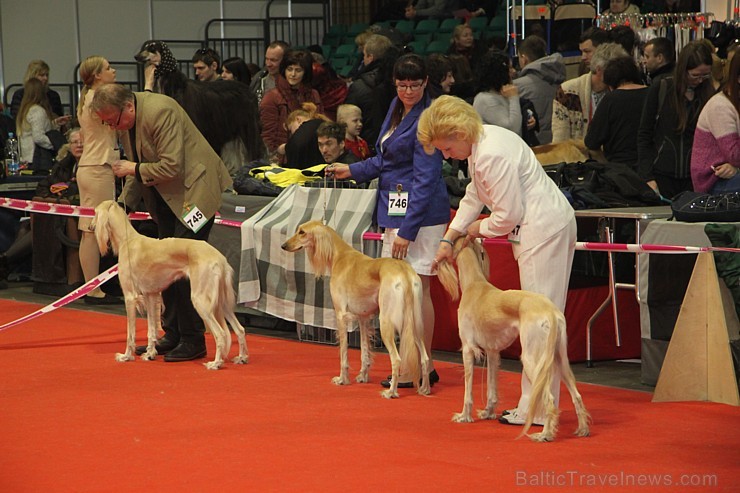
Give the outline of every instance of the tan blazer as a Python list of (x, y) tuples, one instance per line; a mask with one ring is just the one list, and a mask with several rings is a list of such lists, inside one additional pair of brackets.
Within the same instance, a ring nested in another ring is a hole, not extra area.
[(224, 164), (179, 104), (172, 98), (155, 93), (135, 92), (136, 118), (135, 132), (136, 154), (132, 152), (129, 131), (123, 131), (120, 136), (127, 158), (133, 161), (137, 156), (139, 162), (138, 171), (141, 181), (135, 176), (128, 176), (121, 198), (129, 208), (135, 208), (142, 196), (149, 212), (156, 211), (155, 200), (151, 187), (155, 187), (172, 211), (180, 220), (190, 207), (197, 206), (207, 218), (213, 217), (220, 206), (222, 192), (232, 186), (232, 181)]

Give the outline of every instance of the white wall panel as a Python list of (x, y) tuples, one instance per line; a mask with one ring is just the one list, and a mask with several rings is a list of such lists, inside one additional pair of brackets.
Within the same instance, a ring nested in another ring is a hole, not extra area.
[(91, 55), (101, 55), (112, 61), (134, 61), (133, 56), (137, 52), (143, 41), (149, 38), (149, 0), (78, 0), (79, 10), (80, 61)]
[[(74, 80), (74, 67), (87, 56), (97, 54), (107, 57), (110, 61), (133, 61), (133, 56), (145, 40), (153, 38), (175, 40), (204, 40), (206, 23), (211, 19), (223, 17), (232, 18), (265, 18), (267, 1), (261, 0), (0, 0), (0, 91), (7, 85), (21, 83), (29, 60), (41, 58), (51, 65), (51, 82), (70, 83)], [(197, 45), (173, 46), (174, 55), (183, 60), (191, 57)], [(288, 12), (285, 1), (281, 0), (272, 11), (273, 15), (285, 16)], [(262, 31), (252, 27), (249, 32), (237, 28), (233, 35), (259, 36)], [(303, 8), (293, 15), (307, 11)]]
[(29, 61), (35, 59), (44, 59), (51, 67), (50, 82), (68, 82), (71, 78), (73, 68), (76, 64), (76, 39), (73, 0), (1, 0), (0, 5), (0, 42), (2, 50), (2, 77), (6, 85), (22, 81)]

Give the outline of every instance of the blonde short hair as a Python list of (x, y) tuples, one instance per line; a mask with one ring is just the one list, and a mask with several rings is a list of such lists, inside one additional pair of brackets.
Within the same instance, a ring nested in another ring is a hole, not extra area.
[(481, 118), (474, 108), (463, 100), (454, 96), (444, 95), (437, 98), (420, 116), (417, 132), (417, 138), (428, 154), (432, 154), (435, 149), (432, 142), (436, 140), (455, 137), (472, 144), (477, 143), (483, 134), (483, 126)]
[(41, 75), (49, 75), (50, 69), (49, 65), (45, 61), (41, 60), (31, 60), (28, 65), (24, 78), (24, 83), (31, 79), (39, 77)]
[(453, 30), (451, 35), (450, 42), (452, 44), (457, 40), (461, 38), (465, 30), (469, 30), (473, 31), (469, 24), (464, 23), (462, 24), (458, 24)]
[(337, 122), (345, 122), (354, 115), (362, 116), (362, 110), (358, 106), (351, 104), (340, 104), (337, 109)]
[(381, 59), (392, 46), (391, 40), (385, 36), (377, 34), (373, 34), (367, 38), (363, 48), (365, 53), (374, 57), (376, 60)]

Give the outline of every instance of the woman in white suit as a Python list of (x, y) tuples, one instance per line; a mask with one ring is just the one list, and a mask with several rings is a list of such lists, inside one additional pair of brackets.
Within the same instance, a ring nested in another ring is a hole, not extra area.
[[(519, 267), (521, 289), (547, 295), (560, 310), (564, 310), (576, 238), (576, 224), (574, 211), (563, 194), (546, 174), (527, 144), (513, 133), (501, 127), (482, 124), (481, 118), (472, 106), (457, 97), (440, 96), (421, 116), (418, 128), (418, 139), (429, 153), (438, 148), (445, 158), (468, 159), (471, 182), (467, 188), (456, 215), (440, 243), (435, 259), (437, 263), (446, 258), (452, 260), (452, 243), (460, 236), (466, 234), (475, 237), (489, 237), (506, 236), (512, 244), (513, 253)], [(523, 424), (529, 407), (530, 380), (522, 375), (522, 394), (517, 408), (505, 412), (500, 421), (507, 424)], [(553, 394), (558, 404), (560, 378), (553, 382)], [(545, 421), (541, 410), (536, 410), (534, 422), (539, 425)], [(478, 219), (484, 206), (492, 211), (489, 217)]]

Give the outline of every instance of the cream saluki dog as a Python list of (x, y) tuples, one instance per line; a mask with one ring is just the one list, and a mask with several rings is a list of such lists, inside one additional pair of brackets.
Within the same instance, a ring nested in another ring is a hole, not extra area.
[[(347, 330), (351, 323), (358, 319), (360, 330), (362, 367), (355, 381), (362, 383), (368, 382), (368, 374), (372, 359), (370, 348), (371, 331), (370, 322), (375, 313), (379, 313), (381, 337), (390, 356), (392, 369), (391, 388), (380, 393), (386, 398), (396, 398), (400, 364), (408, 370), (416, 387), (419, 381), (419, 360), (423, 380), (418, 390), (419, 394), (426, 395), (430, 393), (428, 366), (429, 359), (424, 346), (421, 306), (422, 293), (421, 280), (408, 263), (402, 260), (386, 258), (373, 259), (352, 248), (331, 228), (318, 221), (310, 221), (299, 226), (296, 233), (281, 246), (284, 251), (295, 252), (305, 248), (314, 273), (318, 278), (329, 272), (331, 297), (336, 314), (340, 347), (340, 375), (331, 379), (335, 385), (346, 385), (350, 383), (347, 349)], [(400, 335), (400, 356), (395, 343), (395, 333)]]
[[(558, 423), (558, 410), (554, 403), (551, 387), (554, 372), (559, 370), (573, 401), (578, 419), (578, 426), (575, 435), (589, 436), (589, 414), (585, 408), (567, 357), (567, 338), (565, 317), (547, 297), (531, 292), (516, 290), (501, 291), (487, 281), (488, 259), (484, 249), (462, 237), (455, 242), (454, 251), (459, 273), (459, 286), (462, 293), (458, 313), (459, 334), (461, 339), (465, 374), (465, 390), (463, 411), (453, 416), (454, 422), (472, 422), (471, 412), (473, 404), (472, 390), (474, 363), (485, 351), (487, 358), (487, 405), (478, 414), (481, 419), (495, 419), (495, 408), (497, 404), (497, 374), (501, 351), (510, 345), (519, 335), (522, 348), (521, 359), (524, 371), (533, 383), (528, 413), (522, 434), (527, 434), (537, 409), (544, 405), (546, 416), (543, 431), (529, 436), (535, 441), (550, 441), (554, 439)], [(444, 260), (439, 267), (439, 280), (454, 300), (458, 298), (458, 277), (450, 264)]]
[(152, 239), (139, 234), (132, 227), (126, 214), (114, 201), (107, 200), (96, 206), (93, 227), (101, 254), (106, 254), (110, 245), (119, 259), (119, 279), (124, 296), (128, 322), (126, 353), (116, 353), (116, 361), (134, 361), (136, 308), (139, 303), (146, 309), (148, 324), (148, 346), (141, 359), (152, 360), (157, 355), (155, 344), (158, 331), (161, 327), (161, 292), (177, 279), (190, 278), (192, 303), (216, 341), (216, 355), (214, 360), (205, 364), (208, 369), (219, 369), (228, 355), (231, 345), (231, 338), (226, 319), (237, 334), (239, 345), (239, 354), (232, 362), (240, 364), (249, 362), (244, 329), (234, 314), (235, 297), (232, 285), (233, 272), (224, 256), (207, 242), (180, 238)]

